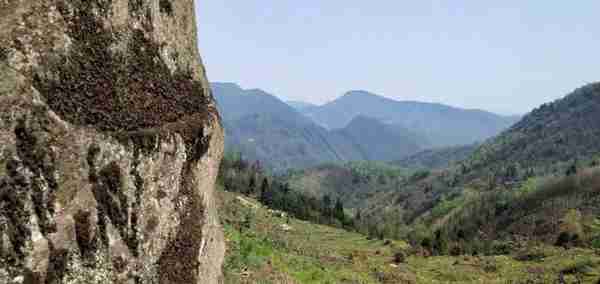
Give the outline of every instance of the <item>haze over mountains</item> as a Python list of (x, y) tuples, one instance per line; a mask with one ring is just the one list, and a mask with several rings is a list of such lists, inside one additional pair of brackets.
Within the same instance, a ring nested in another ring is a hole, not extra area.
[(430, 140), (433, 146), (452, 146), (470, 144), (477, 141), (482, 141), (497, 134), (517, 121), (518, 117), (503, 116), (480, 110), (468, 110), (435, 103), (427, 103), (412, 101), (398, 101), (386, 98), (364, 91), (350, 91), (341, 97), (320, 107), (303, 109), (304, 114), (311, 118), (317, 123), (327, 128), (333, 129), (345, 127), (353, 118), (359, 115), (363, 115), (375, 118), (387, 124), (400, 125), (408, 129), (421, 133)]
[(330, 103), (320, 106), (302, 102), (284, 102), (276, 97), (259, 89), (244, 89), (234, 83), (212, 83), (213, 92), (224, 120), (227, 135), (226, 142), (228, 149), (241, 152), (249, 159), (262, 161), (275, 170), (309, 167), (327, 162), (338, 162), (362, 160), (381, 161), (396, 161), (428, 148), (467, 144), (482, 141), (499, 133), (516, 121), (516, 117), (508, 117), (478, 110), (467, 110), (439, 104), (415, 102), (399, 102), (362, 91), (352, 91)]

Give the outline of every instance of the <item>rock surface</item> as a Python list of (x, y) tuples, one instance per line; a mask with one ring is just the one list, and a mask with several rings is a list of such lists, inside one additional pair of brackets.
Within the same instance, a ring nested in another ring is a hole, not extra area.
[(223, 132), (196, 45), (196, 30), (193, 0), (0, 0), (0, 283), (215, 283), (219, 281), (224, 251), (224, 242), (213, 199), (214, 185), (223, 151)]

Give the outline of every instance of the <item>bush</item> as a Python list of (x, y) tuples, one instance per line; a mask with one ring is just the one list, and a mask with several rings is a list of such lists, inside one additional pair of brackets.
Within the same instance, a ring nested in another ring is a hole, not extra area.
[(567, 248), (571, 243), (573, 239), (578, 239), (578, 238), (577, 234), (572, 235), (568, 232), (561, 232), (558, 237), (555, 243), (556, 246), (564, 247)]
[(393, 260), (395, 264), (399, 264), (407, 262), (406, 261), (406, 255), (403, 251), (399, 251), (394, 254), (394, 260)]
[(411, 180), (414, 181), (418, 181), (422, 180), (426, 178), (431, 174), (430, 171), (424, 170), (420, 170), (416, 172), (411, 176)]
[(493, 259), (486, 259), (483, 265), (483, 270), (487, 273), (494, 273), (498, 271), (497, 265), (495, 260)]
[(542, 261), (545, 257), (546, 259), (546, 254), (542, 251), (538, 249), (536, 249), (532, 251), (523, 251), (518, 254), (514, 257), (515, 260), (520, 261)]
[(432, 248), (432, 242), (430, 238), (428, 237), (424, 237), (426, 238), (423, 238), (420, 244), (423, 248), (427, 248), (428, 249)]
[(450, 255), (453, 256), (459, 256), (464, 254), (464, 250), (461, 245), (455, 244), (457, 245), (452, 246), (449, 252)]
[(496, 255), (507, 255), (511, 253), (512, 249), (511, 245), (509, 243), (497, 241), (492, 244), (492, 250), (491, 254)]
[(591, 246), (595, 249), (600, 249), (600, 236), (596, 236), (596, 237), (592, 239), (591, 244)]

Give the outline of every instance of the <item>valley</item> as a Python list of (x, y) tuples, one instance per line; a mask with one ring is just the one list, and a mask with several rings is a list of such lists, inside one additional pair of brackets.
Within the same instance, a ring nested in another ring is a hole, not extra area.
[(1, 0), (0, 5), (0, 284), (414, 284), (429, 283), (600, 284), (600, 83), (597, 75), (600, 1), (588, 1), (326, 1), (64, 0)]
[[(362, 140), (369, 153), (354, 159), (334, 159), (304, 167), (295, 167), (282, 171), (270, 171), (268, 163), (251, 166), (253, 159), (242, 151), (236, 159), (249, 166), (229, 177), (227, 184), (237, 181), (236, 190), (226, 185), (223, 198), (250, 200), (250, 209), (233, 201), (222, 204), (226, 212), (237, 211), (256, 216), (226, 218), (225, 224), (235, 227), (250, 224), (243, 220), (253, 220), (255, 226), (246, 234), (231, 229), (227, 231), (231, 241), (255, 243), (256, 248), (231, 246), (230, 257), (238, 259), (229, 268), (231, 283), (262, 281), (277, 283), (594, 283), (600, 279), (600, 262), (597, 257), (600, 249), (600, 163), (596, 114), (600, 112), (600, 89), (596, 83), (578, 89), (562, 99), (540, 106), (511, 126), (487, 139), (460, 146), (433, 147), (423, 133), (416, 133), (403, 127), (386, 124), (377, 119), (358, 115), (343, 129), (322, 131)], [(244, 190), (251, 176), (260, 176), (279, 197), (264, 204), (261, 190), (249, 191)], [(285, 218), (274, 217), (263, 209), (265, 205), (290, 215)], [(302, 240), (313, 238), (325, 247), (313, 248)], [(301, 105), (301, 109), (314, 111), (315, 106)], [(288, 225), (298, 231), (280, 230)], [(254, 260), (246, 254), (257, 253)], [(394, 262), (397, 256), (403, 259), (400, 263)], [(354, 135), (349, 129), (357, 129)]]

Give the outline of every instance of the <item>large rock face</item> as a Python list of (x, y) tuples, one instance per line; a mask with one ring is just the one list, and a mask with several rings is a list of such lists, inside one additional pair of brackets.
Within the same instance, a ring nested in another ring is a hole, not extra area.
[(196, 46), (196, 32), (193, 0), (0, 0), (0, 283), (214, 283), (218, 281), (224, 252), (224, 244), (213, 200), (213, 189), (223, 149), (223, 133)]

